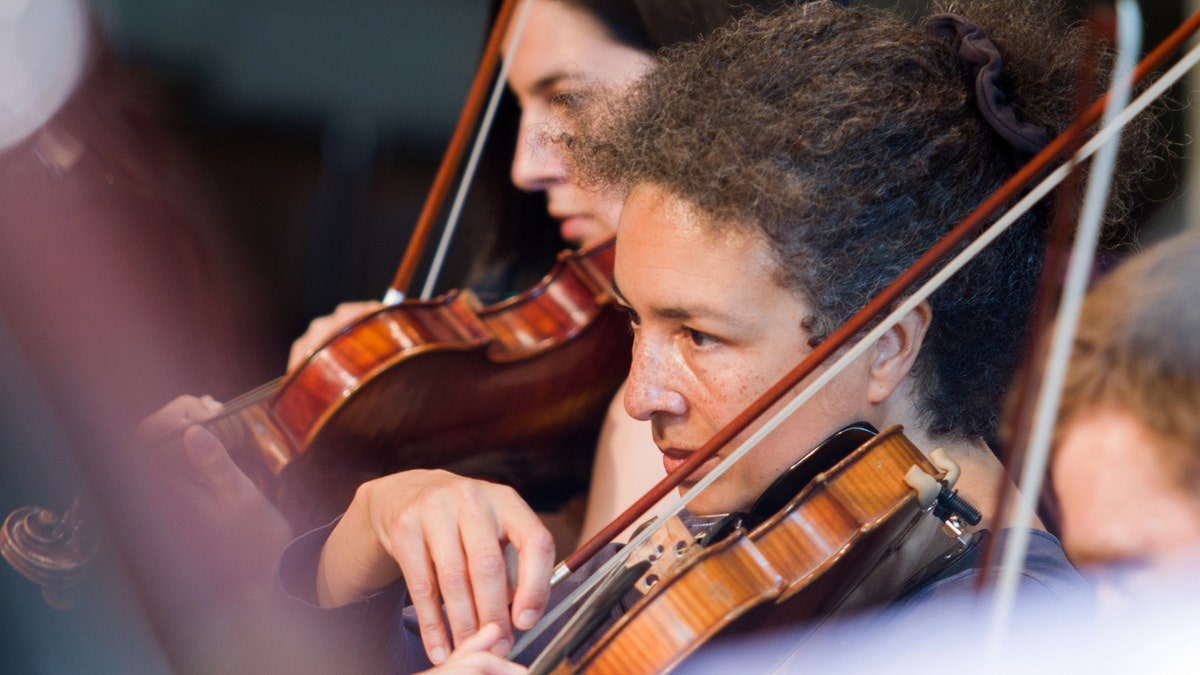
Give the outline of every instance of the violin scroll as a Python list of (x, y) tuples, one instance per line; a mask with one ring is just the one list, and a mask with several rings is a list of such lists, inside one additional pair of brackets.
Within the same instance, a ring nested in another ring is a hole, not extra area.
[(61, 516), (52, 510), (36, 506), (21, 507), (10, 513), (0, 531), (0, 552), (13, 568), (27, 578), (41, 586), (43, 597), (50, 606), (59, 610), (68, 610), (75, 604), (74, 590), (84, 578), (99, 548), (99, 540), (81, 515), (80, 501), (78, 496)]

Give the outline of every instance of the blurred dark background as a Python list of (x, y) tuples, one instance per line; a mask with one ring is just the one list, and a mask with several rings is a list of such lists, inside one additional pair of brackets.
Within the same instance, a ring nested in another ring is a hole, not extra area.
[[(468, 91), (495, 4), (487, 0), (380, 0), (273, 2), (188, 2), (180, 0), (103, 0), (94, 3), (120, 60), (136, 69), (160, 94), (168, 122), (194, 164), (211, 208), (211, 226), (245, 295), (265, 322), (268, 360), (282, 365), (287, 347), (312, 318), (330, 312), (339, 301), (381, 298), (400, 260)], [(513, 140), (507, 129), (515, 108), (506, 96), (497, 138), (490, 138), (474, 205), (468, 209), (439, 290), (461, 286), (497, 246), (498, 202), (507, 199), (506, 167)], [(546, 254), (554, 232), (529, 228), (541, 253)]]

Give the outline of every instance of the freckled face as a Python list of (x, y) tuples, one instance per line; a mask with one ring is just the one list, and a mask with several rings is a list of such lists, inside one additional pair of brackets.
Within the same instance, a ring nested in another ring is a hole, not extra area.
[(1160, 457), (1163, 445), (1169, 441), (1153, 434), (1130, 414), (1114, 410), (1097, 410), (1082, 414), (1065, 428), (1052, 465), (1053, 477), (1061, 511), (1064, 549), (1077, 565), (1122, 562), (1161, 562), (1169, 556), (1200, 547), (1200, 504), (1172, 476)]
[[(671, 471), (791, 369), (810, 351), (801, 321), (809, 314), (807, 302), (775, 281), (776, 264), (766, 242), (756, 229), (723, 227), (719, 233), (709, 231), (714, 222), (685, 201), (655, 186), (637, 186), (626, 201), (617, 235), (615, 278), (623, 304), (629, 309), (634, 333), (633, 360), (625, 394), (625, 409), (635, 418), (651, 421), (655, 443), (664, 455), (664, 469)], [(865, 366), (853, 365), (808, 403), (688, 507), (697, 514), (721, 513), (747, 509), (784, 469), (841, 426), (865, 418)], [(684, 493), (711, 469), (715, 460), (704, 465), (680, 487)], [(737, 448), (736, 440), (721, 456)]]
[(599, 87), (619, 88), (631, 84), (653, 63), (649, 54), (612, 40), (602, 24), (584, 11), (553, 0), (535, 0), (510, 71), (509, 84), (522, 108), (519, 135), (511, 173), (514, 184), (526, 191), (546, 191), (550, 214), (561, 223), (560, 232), (565, 240), (575, 245), (586, 246), (603, 241), (614, 233), (622, 201), (610, 195), (583, 189), (574, 183), (557, 148), (546, 140), (555, 134), (557, 125), (570, 113), (570, 103)]

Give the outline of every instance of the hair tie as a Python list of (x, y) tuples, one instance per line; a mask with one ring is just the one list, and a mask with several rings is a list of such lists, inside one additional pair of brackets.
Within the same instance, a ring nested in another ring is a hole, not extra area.
[(1051, 140), (1046, 130), (1038, 126), (1020, 121), (999, 84), (1002, 72), (1002, 62), (1000, 53), (994, 42), (986, 36), (978, 25), (956, 14), (947, 13), (931, 16), (925, 23), (926, 30), (937, 38), (952, 39), (954, 50), (960, 59), (972, 66), (975, 74), (975, 89), (977, 106), (989, 125), (1016, 150), (1032, 155), (1044, 148)]

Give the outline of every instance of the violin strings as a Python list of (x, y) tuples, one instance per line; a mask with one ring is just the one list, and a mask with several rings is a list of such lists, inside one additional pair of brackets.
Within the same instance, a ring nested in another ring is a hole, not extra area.
[(268, 399), (276, 390), (284, 378), (279, 377), (243, 393), (224, 403), (221, 411), (206, 419), (188, 423), (183, 427), (166, 432), (145, 442), (155, 445), (163, 444), (179, 440), (190, 426), (198, 424), (207, 428), (211, 431), (216, 431), (215, 425), (251, 407)]
[(279, 377), (241, 394), (225, 403), (223, 412), (210, 419), (215, 419), (233, 414), (263, 401), (276, 391), (284, 378)]
[(650, 567), (649, 561), (644, 561), (636, 565), (612, 572), (596, 584), (597, 591), (585, 602), (581, 604), (579, 611), (566, 622), (562, 628), (529, 666), (529, 675), (543, 675), (551, 672), (589, 637), (603, 622), (605, 615), (637, 582)]

